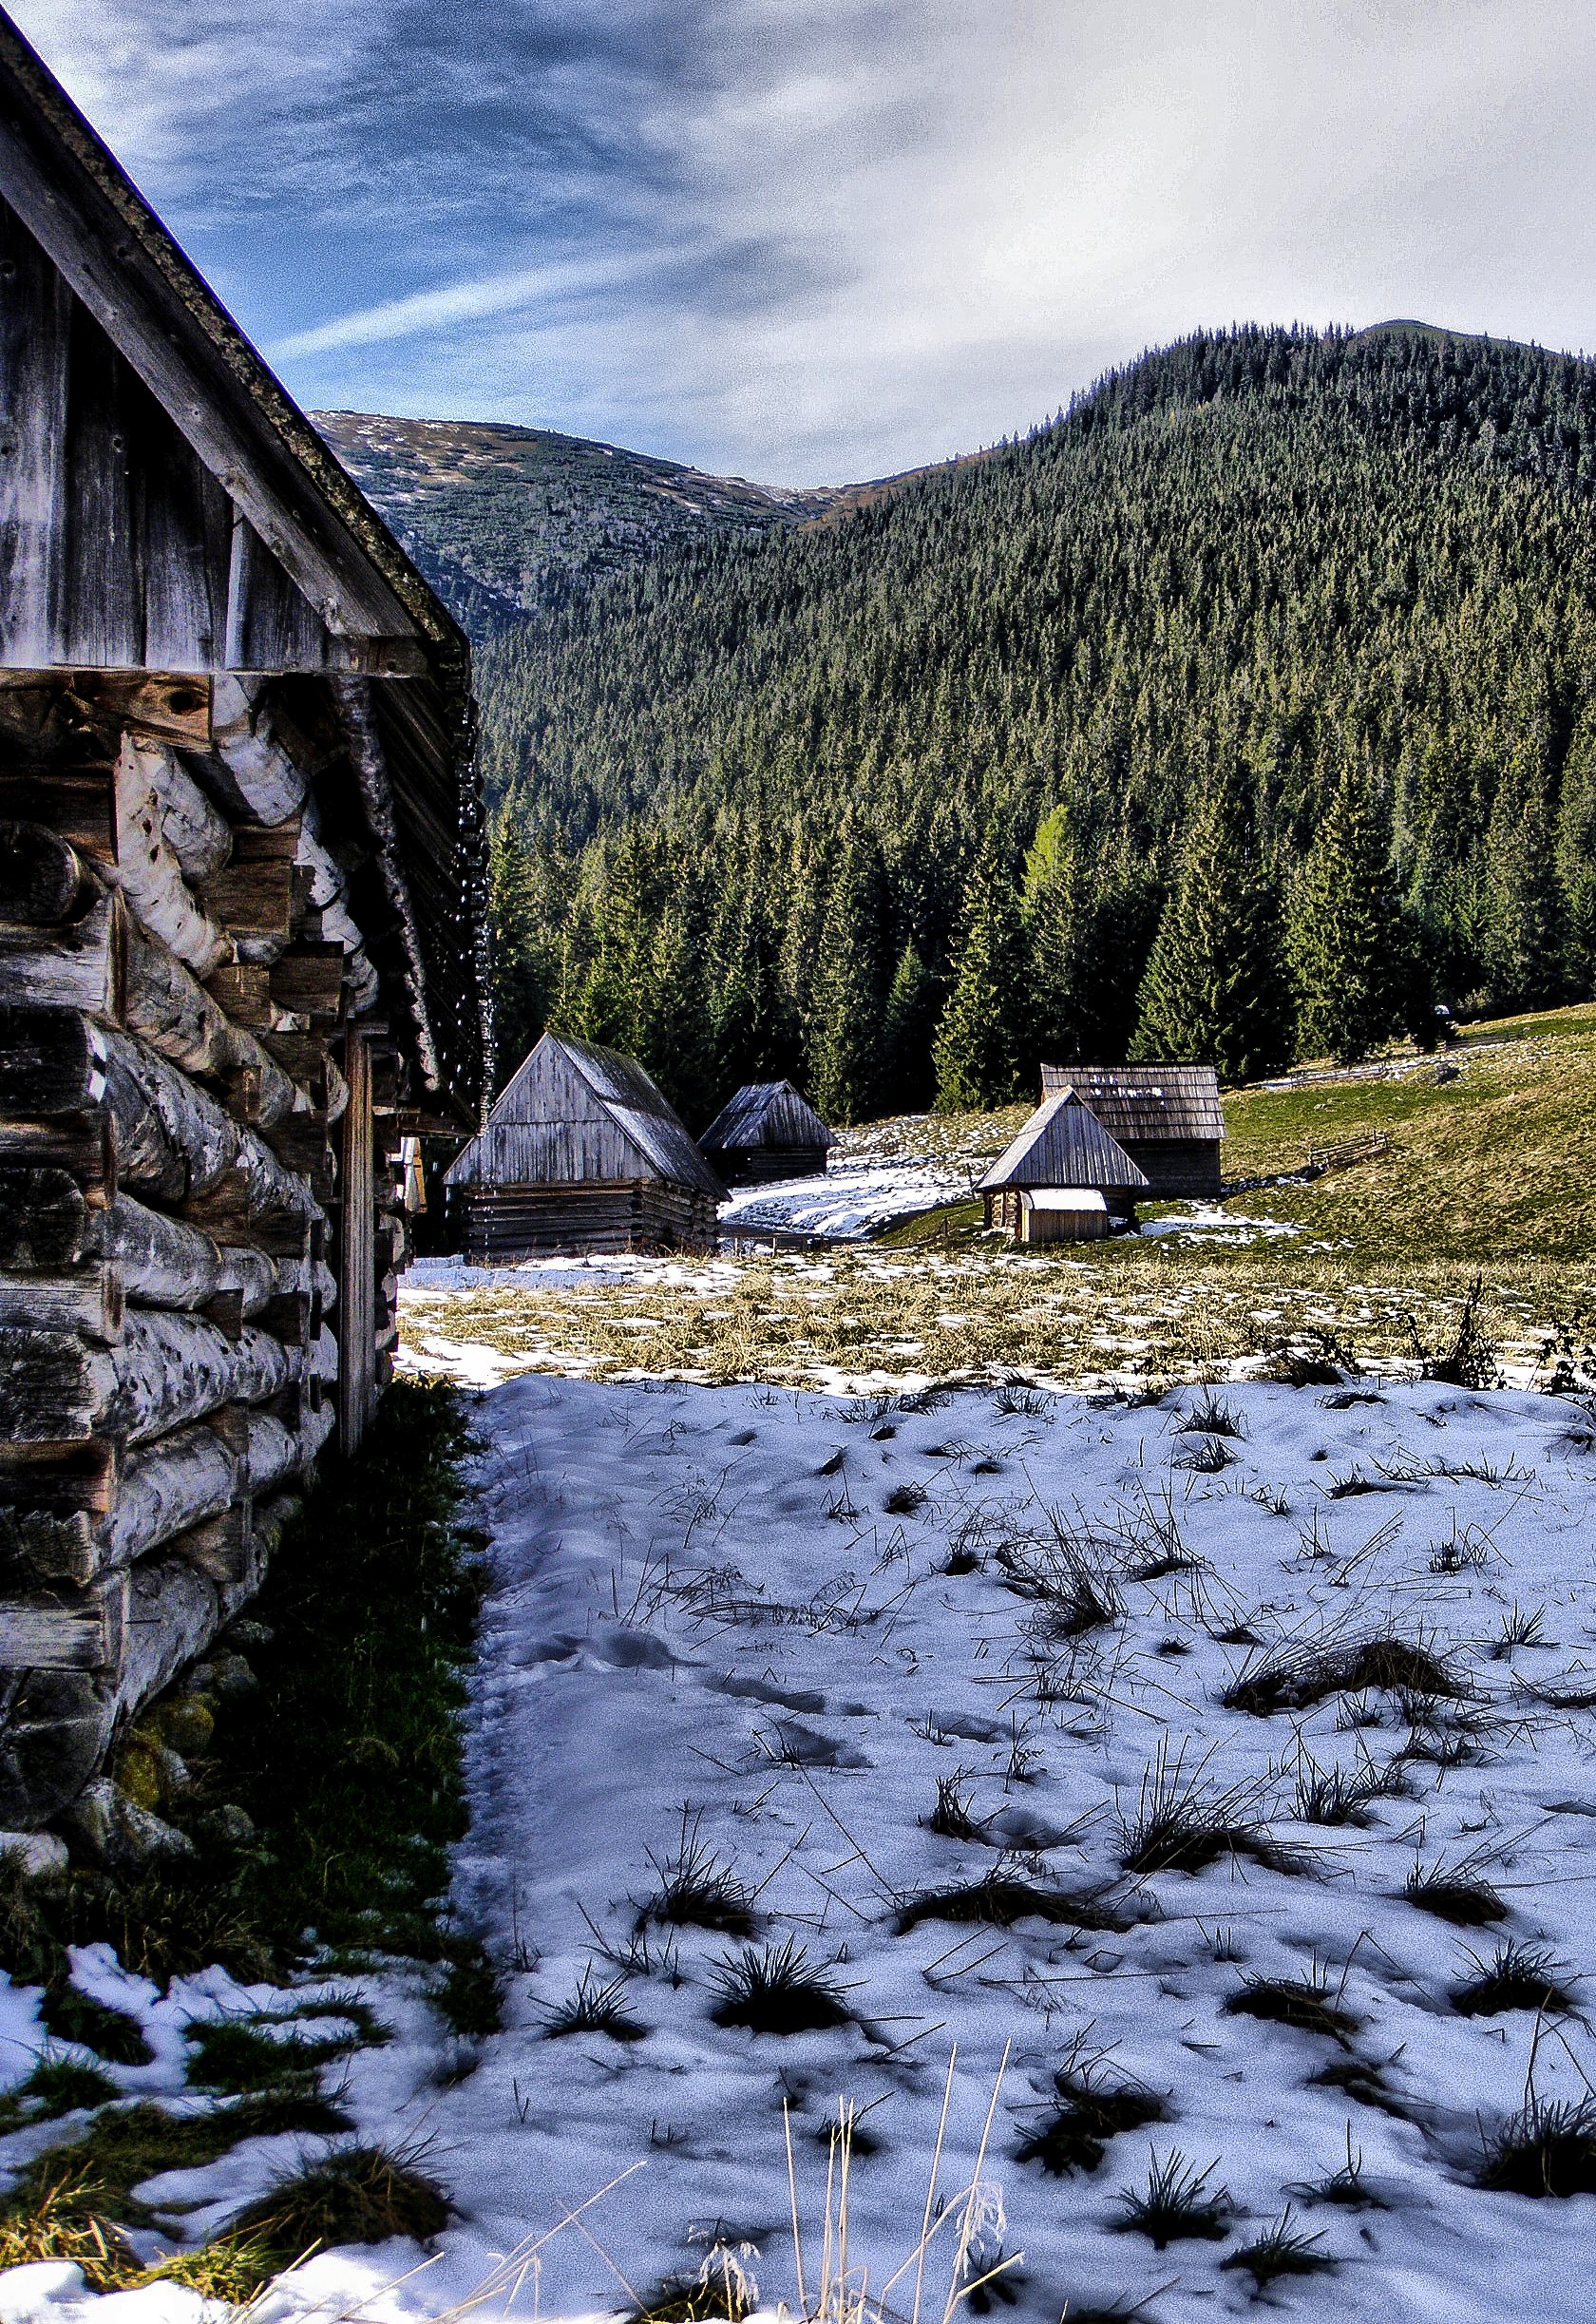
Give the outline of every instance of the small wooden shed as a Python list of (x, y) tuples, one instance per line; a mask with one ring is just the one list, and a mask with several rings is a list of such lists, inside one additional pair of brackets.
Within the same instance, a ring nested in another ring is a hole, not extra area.
[(700, 1150), (727, 1183), (766, 1183), (825, 1172), (832, 1133), (789, 1080), (744, 1085), (727, 1103), (699, 1139)]
[(1105, 1067), (1044, 1064), (1041, 1069), (1041, 1097), (1072, 1088), (1144, 1174), (1156, 1197), (1217, 1197), (1222, 1191), (1221, 1157), (1224, 1124), (1217, 1072), (1212, 1065), (1188, 1063)]
[(445, 1185), (464, 1208), (466, 1254), (473, 1260), (507, 1260), (547, 1254), (713, 1248), (722, 1186), (674, 1112), (638, 1061), (615, 1051), (550, 1032), (543, 1035), (500, 1096), (484, 1130), (466, 1146), (445, 1174)]
[(1047, 1097), (980, 1182), (987, 1227), (1001, 1229), (1026, 1243), (1096, 1239), (1108, 1234), (1114, 1218), (1130, 1218), (1137, 1195), (1149, 1191), (1148, 1178), (1074, 1091), (1066, 1087)]

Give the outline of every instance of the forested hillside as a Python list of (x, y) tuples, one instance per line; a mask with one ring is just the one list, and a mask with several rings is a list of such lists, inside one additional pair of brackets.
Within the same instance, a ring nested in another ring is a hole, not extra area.
[(401, 539), (458, 618), (480, 638), (520, 614), (557, 604), (599, 576), (680, 543), (730, 536), (753, 539), (827, 511), (838, 496), (825, 490), (792, 491), (708, 475), (674, 463), (580, 438), (505, 424), (405, 420), (351, 412), (312, 414), (320, 432)]
[(1432, 1002), (1528, 1006), (1590, 992), (1596, 964), (1596, 366), (1397, 325), (1360, 336), (1248, 329), (1198, 336), (1112, 374), (1055, 423), (980, 460), (933, 472), (852, 513), (755, 541), (700, 541), (607, 576), (486, 641), (479, 660), (486, 771), (498, 808), (495, 856), (503, 1054), (512, 1063), (544, 1019), (640, 1053), (695, 1116), (748, 1076), (792, 1072), (841, 1120), (916, 1102), (991, 1103), (1028, 1084), (1038, 1056), (1210, 1055), (1235, 1078), (1310, 1054), (1357, 1055), (1403, 1025), (1424, 1028)]

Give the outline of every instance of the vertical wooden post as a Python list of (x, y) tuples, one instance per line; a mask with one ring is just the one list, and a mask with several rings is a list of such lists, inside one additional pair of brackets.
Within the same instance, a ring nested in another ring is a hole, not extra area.
[(340, 1445), (350, 1452), (359, 1443), (375, 1398), (375, 1272), (372, 1094), (370, 1047), (364, 1035), (352, 1029), (346, 1036), (343, 1065), (350, 1098), (342, 1119), (338, 1325), (339, 1366), (338, 1413)]

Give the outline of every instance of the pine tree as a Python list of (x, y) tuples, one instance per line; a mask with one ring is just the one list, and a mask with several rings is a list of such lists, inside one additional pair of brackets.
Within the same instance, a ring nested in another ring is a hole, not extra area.
[(1564, 765), (1557, 831), (1557, 860), (1562, 898), (1563, 970), (1568, 991), (1582, 998), (1596, 994), (1596, 715), (1588, 714), (1576, 731)]
[(1018, 1091), (1020, 1046), (1016, 1024), (1024, 1006), (1025, 945), (1019, 901), (1003, 847), (990, 827), (965, 890), (966, 932), (935, 1042), (936, 1105), (939, 1111), (984, 1110), (1010, 1102)]
[(1366, 768), (1349, 759), (1340, 773), (1320, 825), (1292, 887), (1287, 940), (1297, 997), (1299, 1055), (1351, 1062), (1365, 1057), (1391, 1033), (1400, 1015), (1405, 935), (1392, 883), (1386, 829)]
[(559, 944), (554, 924), (556, 873), (549, 850), (532, 847), (512, 804), (493, 818), (489, 835), (489, 928), (495, 1045), (502, 1076), (506, 1078), (538, 1039), (556, 999), (559, 983)]
[(935, 1091), (931, 1051), (938, 1016), (939, 987), (911, 937), (900, 956), (887, 1001), (884, 1023), (884, 1043), (886, 1057), (884, 1101), (891, 1111), (919, 1112), (929, 1106)]
[(1486, 963), (1491, 1001), (1503, 1008), (1542, 1007), (1561, 999), (1566, 953), (1553, 824), (1544, 764), (1532, 742), (1526, 739), (1514, 752), (1498, 784), (1486, 847)]
[(1026, 858), (1022, 892), (1023, 917), (1028, 957), (1029, 1019), (1023, 1064), (1032, 1070), (1046, 1058), (1054, 1061), (1082, 1057), (1088, 1041), (1082, 1008), (1082, 944), (1090, 926), (1089, 882), (1075, 843), (1072, 811), (1060, 804), (1044, 815)]
[(885, 1030), (891, 960), (889, 901), (881, 848), (873, 833), (851, 826), (840, 837), (838, 865), (823, 925), (814, 991), (810, 1079), (815, 1103), (825, 1119), (846, 1125), (868, 1119), (882, 1110), (886, 1083), (887, 1055)]
[(1130, 1053), (1133, 1059), (1210, 1061), (1226, 1083), (1248, 1081), (1280, 1070), (1290, 1058), (1293, 1028), (1285, 971), (1282, 915), (1276, 883), (1259, 857), (1242, 783), (1234, 778), (1217, 783), (1199, 809), (1188, 832), (1181, 872), (1163, 914), (1140, 992), (1140, 1024)]

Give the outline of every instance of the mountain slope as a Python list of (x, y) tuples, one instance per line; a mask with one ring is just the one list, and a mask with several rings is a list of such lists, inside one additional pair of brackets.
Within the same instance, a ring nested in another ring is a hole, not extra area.
[(1141, 980), (1160, 920), (1193, 911), (1187, 834), (1216, 790), (1238, 848), (1181, 958), (1193, 1015), (1164, 987), (1160, 1022), (1200, 1055), (1239, 987), (1290, 993), (1298, 1044), (1357, 1044), (1422, 1011), (1425, 981), (1460, 1005), (1538, 1005), (1589, 990), (1596, 949), (1596, 369), (1538, 351), (1392, 326), (1363, 337), (1252, 329), (1196, 336), (1114, 373), (1058, 424), (975, 461), (930, 472), (837, 520), (747, 542), (701, 541), (594, 586), (491, 642), (479, 658), (486, 772), (501, 816), (499, 908), (506, 1035), (512, 1045), (545, 1015), (644, 1053), (694, 1105), (748, 1074), (799, 1073), (842, 1117), (930, 1094), (934, 1033), (942, 1086), (993, 1095), (1026, 1079), (1037, 1054), (1122, 1055), (1142, 1035)]
[(514, 616), (561, 600), (573, 588), (667, 547), (729, 536), (753, 538), (821, 516), (847, 495), (827, 489), (789, 490), (709, 475), (669, 461), (560, 433), (504, 424), (408, 420), (331, 410), (311, 415), (316, 427), (458, 617), (475, 633), (486, 633)]

